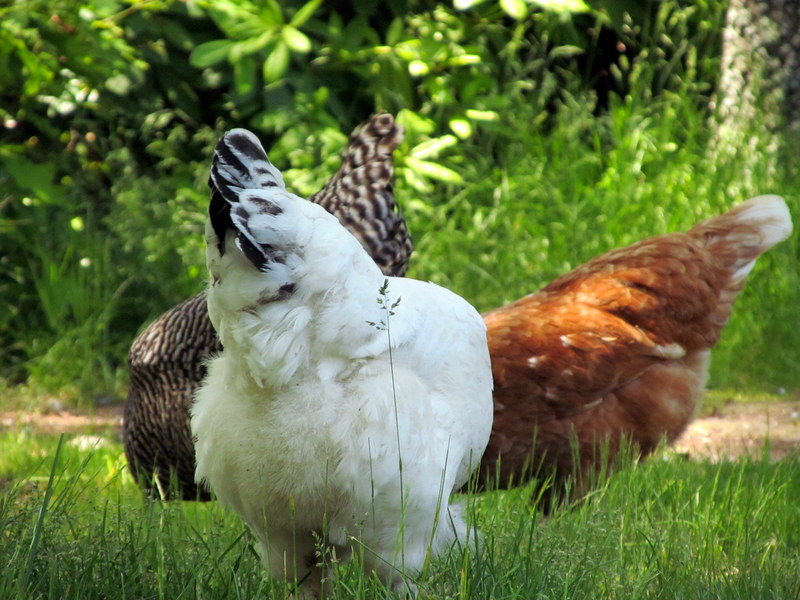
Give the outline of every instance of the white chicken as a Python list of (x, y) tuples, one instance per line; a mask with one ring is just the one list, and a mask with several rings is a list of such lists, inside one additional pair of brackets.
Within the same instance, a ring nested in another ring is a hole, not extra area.
[(384, 276), (356, 239), (326, 210), (286, 191), (282, 177), (252, 133), (239, 129), (228, 132), (217, 144), (209, 184), (213, 190), (206, 229), (209, 315), (225, 350), (209, 363), (209, 372), (191, 412), (197, 462), (196, 479), (207, 481), (220, 501), (239, 513), (257, 538), (263, 561), (271, 575), (291, 581), (309, 580), (299, 589), (303, 596), (319, 594), (323, 573), (317, 562), (318, 540), (342, 557), (352, 553), (353, 539), (364, 549), (364, 564), (397, 592), (411, 589), (428, 556), (440, 554), (456, 541), (468, 541), (467, 525), (459, 504), (448, 504), (451, 493), (461, 487), (478, 464), (490, 434), (492, 419), (492, 379), (485, 327), (480, 314), (461, 297), (431, 283)]

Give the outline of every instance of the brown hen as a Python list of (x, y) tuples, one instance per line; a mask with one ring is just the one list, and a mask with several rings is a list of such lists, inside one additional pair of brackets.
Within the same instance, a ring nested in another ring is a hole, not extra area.
[(482, 460), (481, 486), (506, 487), (522, 483), (534, 476), (554, 476), (552, 491), (559, 495), (567, 478), (575, 474), (575, 492), (585, 491), (588, 473), (616, 454), (627, 437), (643, 456), (653, 451), (664, 437), (669, 443), (682, 433), (693, 416), (704, 389), (711, 351), (758, 256), (790, 235), (792, 224), (785, 202), (774, 195), (749, 200), (720, 216), (704, 221), (687, 232), (656, 236), (594, 258), (535, 293), (485, 314), (494, 380), (494, 424), (490, 442)]

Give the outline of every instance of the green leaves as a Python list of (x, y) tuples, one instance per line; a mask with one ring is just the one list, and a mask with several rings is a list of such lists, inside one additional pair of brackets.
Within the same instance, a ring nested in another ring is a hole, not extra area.
[(64, 190), (59, 186), (54, 184), (56, 170), (52, 163), (35, 163), (25, 156), (23, 148), (6, 146), (0, 148), (0, 161), (2, 161), (3, 167), (14, 181), (15, 187), (25, 190), (38, 201), (45, 204), (57, 205), (64, 200)]
[(279, 43), (275, 45), (265, 61), (263, 67), (263, 72), (264, 78), (267, 83), (273, 83), (279, 80), (284, 74), (288, 68), (290, 57), (290, 52), (288, 46), (284, 43)]
[(289, 19), (278, 2), (270, 1), (260, 7), (252, 2), (233, 3), (229, 2), (210, 2), (203, 5), (207, 12), (228, 35), (228, 39), (213, 40), (198, 45), (192, 52), (190, 58), (191, 64), (199, 68), (206, 68), (227, 62), (233, 67), (235, 88), (239, 96), (247, 96), (253, 93), (258, 81), (259, 65), (265, 83), (273, 84), (281, 80), (289, 67), (292, 53), (308, 54), (313, 46), (311, 39), (299, 29), (311, 18), (321, 3), (321, 0), (312, 0), (301, 7)]
[(525, 0), (498, 0), (501, 7), (506, 14), (514, 19), (519, 20), (524, 19), (528, 13), (528, 5)]
[(227, 59), (235, 43), (231, 40), (223, 39), (206, 42), (195, 47), (190, 56), (190, 60), (192, 65), (199, 68), (203, 68), (211, 66), (221, 62)]
[(300, 53), (308, 53), (311, 49), (311, 40), (299, 30), (289, 25), (286, 25), (281, 30), (281, 36), (286, 45), (291, 50)]
[[(587, 12), (591, 11), (591, 6), (583, 0), (532, 0), (533, 4), (536, 4), (548, 10), (551, 10), (556, 12), (575, 13)], [(612, 0), (609, 2), (604, 2), (604, 4), (613, 4), (619, 0)], [(640, 3), (639, 0), (631, 0), (632, 4)]]
[(234, 87), (238, 96), (245, 97), (255, 92), (257, 81), (256, 61), (251, 55), (243, 56), (233, 63), (234, 81)]
[(289, 21), (289, 25), (296, 28), (303, 26), (312, 16), (322, 3), (322, 0), (311, 0), (296, 11)]
[(421, 192), (428, 193), (433, 189), (430, 180), (451, 184), (460, 184), (464, 182), (460, 174), (440, 161), (450, 150), (455, 150), (460, 140), (455, 136), (448, 134), (436, 137), (428, 137), (437, 128), (434, 122), (408, 110), (403, 110), (398, 114), (397, 121), (406, 129), (406, 137), (408, 141), (415, 144), (396, 159), (398, 176), (402, 177), (413, 188)]
[[(202, 287), (204, 274), (202, 231), (207, 199), (207, 160), (221, 131), (238, 126), (254, 129), (294, 190), (306, 196), (318, 190), (337, 167), (351, 127), (379, 109), (394, 113), (407, 134), (395, 154), (397, 195), (415, 238), (414, 274), (459, 288), (484, 308), (519, 295), (616, 241), (647, 233), (638, 223), (653, 220), (638, 207), (652, 204), (661, 230), (692, 224), (680, 214), (698, 215), (699, 196), (717, 203), (701, 210), (708, 215), (740, 193), (742, 168), (703, 169), (697, 148), (708, 133), (707, 101), (719, 74), (719, 28), (724, 21), (725, 3), (638, 2), (634, 0), (456, 0), (452, 3), (384, 3), (373, 13), (362, 4), (269, 0), (86, 0), (27, 0), (0, 7), (0, 268), (0, 301), (13, 316), (0, 316), (0, 370), (42, 375), (56, 369), (61, 382), (79, 382), (95, 391), (121, 381), (127, 347), (142, 322)], [(596, 78), (582, 59), (591, 57), (598, 40), (585, 33), (591, 23), (623, 27), (637, 44), (607, 69), (624, 94), (611, 94), (607, 110), (596, 105), (591, 87)], [(672, 198), (686, 213), (667, 208), (663, 198)], [(717, 349), (715, 363), (729, 366), (724, 357)], [(511, 253), (505, 245), (512, 237), (518, 245)], [(764, 175), (762, 189), (776, 187)]]

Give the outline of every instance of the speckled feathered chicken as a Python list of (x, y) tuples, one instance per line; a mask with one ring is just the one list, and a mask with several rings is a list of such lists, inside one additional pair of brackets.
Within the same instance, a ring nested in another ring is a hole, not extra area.
[[(494, 378), (494, 427), (481, 469), (482, 483), (492, 487), (524, 482), (534, 473), (554, 474), (556, 491), (568, 476), (586, 472), (599, 464), (599, 441), (607, 440), (612, 457), (626, 435), (644, 456), (653, 451), (664, 436), (670, 442), (683, 432), (695, 413), (707, 377), (710, 353), (758, 256), (790, 235), (793, 226), (785, 202), (775, 195), (753, 198), (718, 217), (702, 222), (685, 233), (674, 233), (653, 237), (597, 257), (531, 295), (485, 314)], [(584, 489), (587, 480), (577, 478), (577, 493)]]
[[(177, 305), (159, 317), (140, 334), (132, 344), (129, 355), (130, 386), (124, 412), (123, 440), (130, 468), (140, 485), (162, 497), (168, 497), (173, 489), (184, 499), (211, 499), (208, 491), (194, 482), (195, 460), (189, 421), (189, 410), (193, 395), (206, 373), (205, 361), (222, 348), (208, 318), (205, 291)], [(403, 276), (413, 247), (406, 224), (394, 200), (392, 186), (393, 170), (392, 153), (403, 139), (403, 131), (390, 114), (382, 113), (370, 118), (352, 133), (338, 170), (322, 190), (309, 198), (336, 216), (361, 243), (386, 275)], [(159, 490), (150, 490), (154, 482)]]
[(342, 557), (350, 554), (354, 537), (364, 552), (365, 567), (399, 592), (410, 586), (429, 555), (436, 556), (457, 540), (467, 542), (467, 524), (457, 505), (448, 505), (450, 494), (464, 484), (478, 462), (490, 434), (492, 407), (490, 363), (482, 317), (464, 299), (432, 283), (385, 276), (355, 238), (326, 210), (286, 191), (281, 176), (250, 131), (238, 129), (227, 133), (216, 146), (210, 181), (212, 192), (206, 235), (209, 315), (225, 350), (209, 363), (209, 372), (191, 410), (199, 480), (207, 481), (221, 502), (239, 513), (256, 537), (265, 566), (273, 576), (299, 582), (309, 576), (299, 593), (315, 596), (322, 580), (316, 552), (320, 540)]

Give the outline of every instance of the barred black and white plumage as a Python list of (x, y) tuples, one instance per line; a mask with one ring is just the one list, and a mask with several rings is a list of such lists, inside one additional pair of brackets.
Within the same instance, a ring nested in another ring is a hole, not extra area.
[(172, 489), (178, 489), (182, 499), (210, 500), (210, 492), (194, 483), (195, 461), (188, 414), (193, 392), (206, 373), (205, 360), (222, 349), (207, 313), (205, 292), (185, 300), (161, 315), (136, 338), (129, 352), (129, 389), (123, 417), (123, 439), (129, 466), (136, 480), (154, 495), (168, 498)]
[[(130, 468), (137, 482), (151, 493), (167, 498), (176, 496), (188, 500), (210, 500), (209, 490), (194, 483), (195, 460), (189, 423), (189, 410), (193, 395), (205, 375), (205, 362), (223, 349), (208, 318), (205, 292), (201, 292), (169, 310), (154, 321), (134, 340), (129, 353), (130, 386), (124, 410), (123, 429), (124, 445)], [(386, 275), (402, 275), (406, 272), (413, 245), (405, 222), (393, 197), (392, 181), (393, 173), (392, 153), (403, 139), (403, 131), (390, 114), (382, 113), (374, 116), (354, 131), (343, 154), (341, 166), (321, 191), (309, 198), (336, 216), (359, 241)], [(210, 204), (209, 210), (227, 210), (220, 196)], [(282, 185), (283, 179), (279, 171), (270, 165), (275, 182)], [(268, 185), (265, 180), (255, 185)]]
[(351, 135), (347, 152), (337, 173), (311, 200), (324, 208), (336, 217), (360, 242), (385, 274), (395, 276), (403, 276), (408, 268), (408, 258), (413, 250), (413, 243), (407, 229), (407, 225), (394, 198), (392, 182), (394, 165), (391, 159), (393, 152), (402, 141), (403, 132), (391, 115), (384, 113), (375, 116), (357, 128)]
[(212, 192), (209, 207), (209, 217), (216, 233), (220, 254), (224, 253), (224, 243), (226, 231), (234, 227), (238, 230), (236, 243), (245, 256), (258, 267), (262, 268), (270, 262), (269, 249), (263, 247), (254, 240), (249, 230), (246, 220), (242, 218), (241, 207), (238, 203), (238, 196), (243, 188), (258, 189), (269, 187), (286, 188), (282, 175), (268, 160), (265, 152), (258, 139), (249, 131), (242, 129), (234, 129), (216, 144), (209, 183)]

